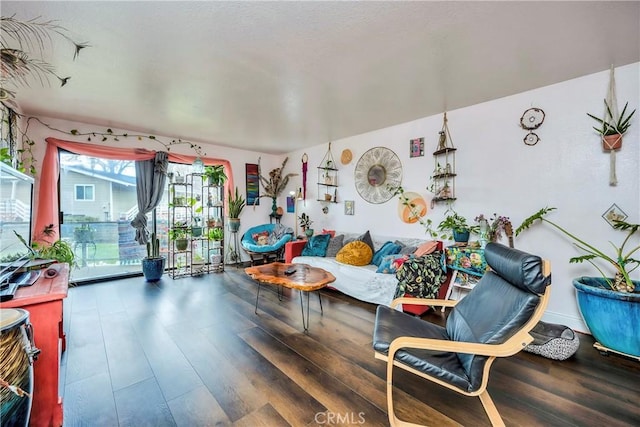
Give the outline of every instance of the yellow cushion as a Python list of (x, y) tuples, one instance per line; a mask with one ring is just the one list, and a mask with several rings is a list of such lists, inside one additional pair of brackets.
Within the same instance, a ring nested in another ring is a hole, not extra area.
[(353, 241), (344, 246), (336, 255), (336, 260), (342, 263), (357, 266), (362, 266), (367, 265), (371, 262), (373, 255), (371, 247), (362, 241)]

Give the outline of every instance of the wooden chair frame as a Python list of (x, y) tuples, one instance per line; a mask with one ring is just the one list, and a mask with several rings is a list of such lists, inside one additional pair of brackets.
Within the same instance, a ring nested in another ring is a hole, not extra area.
[[(374, 357), (387, 362), (387, 398), (389, 422), (391, 426), (418, 426), (418, 425), (401, 420), (395, 415), (393, 403), (393, 385), (392, 378), (394, 365), (400, 368), (452, 390), (467, 396), (478, 396), (489, 419), (493, 426), (505, 426), (501, 417), (486, 388), (488, 381), (490, 368), (496, 357), (505, 357), (514, 355), (523, 349), (535, 339), (529, 333), (541, 319), (547, 306), (551, 288), (549, 284), (530, 320), (513, 336), (501, 344), (486, 344), (411, 337), (399, 337), (392, 341), (387, 356), (376, 351)], [(395, 353), (402, 348), (409, 348), (435, 350), (489, 356), (484, 368), (482, 385), (475, 392), (466, 392), (450, 384), (421, 372), (394, 359)], [(404, 303), (437, 306), (449, 308), (453, 307), (457, 304), (457, 300), (398, 298), (391, 303), (392, 308)], [(550, 273), (550, 264), (548, 260), (543, 260), (542, 273), (547, 278)]]

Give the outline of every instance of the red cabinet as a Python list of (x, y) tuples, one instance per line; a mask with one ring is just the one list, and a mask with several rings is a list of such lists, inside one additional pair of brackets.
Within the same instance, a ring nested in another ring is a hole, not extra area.
[(30, 312), (30, 322), (33, 326), (35, 346), (42, 351), (34, 363), (34, 385), (32, 407), (30, 419), (30, 426), (61, 426), (63, 419), (62, 399), (59, 395), (60, 356), (65, 347), (65, 337), (62, 326), (63, 316), (63, 299), (67, 296), (69, 273), (69, 266), (65, 264), (55, 264), (51, 267), (59, 270), (59, 274), (53, 278), (46, 278), (43, 274), (33, 286), (20, 288), (12, 300), (0, 303), (0, 308), (22, 308)]

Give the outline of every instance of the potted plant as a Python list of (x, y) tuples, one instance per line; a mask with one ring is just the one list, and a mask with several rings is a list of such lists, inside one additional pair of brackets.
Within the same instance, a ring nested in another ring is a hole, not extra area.
[[(516, 235), (527, 229), (538, 220), (551, 225), (570, 239), (576, 247), (586, 254), (570, 258), (569, 263), (589, 262), (597, 269), (602, 277), (581, 277), (573, 280), (580, 311), (587, 326), (596, 340), (606, 348), (638, 357), (640, 353), (640, 323), (636, 320), (640, 318), (640, 281), (631, 280), (630, 273), (640, 266), (640, 259), (633, 257), (640, 249), (640, 245), (624, 248), (628, 244), (632, 244), (632, 238), (640, 228), (640, 224), (633, 224), (622, 221), (614, 221), (614, 228), (627, 233), (621, 244), (617, 245), (610, 242), (615, 254), (609, 255), (544, 217), (556, 208), (543, 208), (525, 220), (516, 230)], [(616, 272), (612, 279), (595, 261), (604, 261)]]
[(35, 237), (30, 246), (23, 237), (14, 230), (14, 233), (24, 246), (28, 248), (31, 254), (30, 257), (33, 259), (50, 259), (55, 260), (61, 263), (68, 263), (72, 267), (77, 267), (75, 260), (75, 254), (72, 249), (71, 245), (67, 242), (59, 239), (53, 242), (49, 240), (54, 234), (55, 225), (49, 223), (40, 234)]
[(310, 216), (305, 213), (303, 213), (298, 217), (300, 226), (307, 237), (309, 237), (313, 236), (314, 230), (310, 228), (310, 227), (313, 222), (310, 218)]
[(245, 201), (244, 197), (240, 194), (237, 187), (235, 189), (235, 195), (232, 194), (230, 188), (228, 191), (228, 203), (229, 225), (229, 230), (232, 232), (238, 232), (240, 225), (240, 221), (239, 217), (242, 211), (245, 206)]
[(152, 233), (151, 238), (146, 244), (147, 250), (147, 256), (142, 259), (142, 269), (146, 281), (153, 282), (160, 280), (164, 272), (165, 264), (165, 258), (160, 256), (160, 243), (155, 233)]
[(601, 127), (594, 127), (594, 130), (602, 136), (603, 149), (608, 150), (615, 150), (621, 148), (622, 142), (622, 135), (627, 131), (631, 124), (630, 121), (636, 110), (633, 110), (630, 114), (625, 115), (628, 105), (628, 101), (625, 105), (619, 116), (615, 119), (610, 107), (605, 98), (604, 102), (606, 109), (605, 117), (600, 118), (589, 113), (586, 114), (599, 123)]
[(188, 238), (189, 232), (188, 228), (185, 223), (181, 222), (176, 222), (172, 228), (169, 231), (168, 235), (170, 240), (175, 242), (175, 246), (177, 251), (183, 251), (187, 249), (189, 241)]
[(193, 237), (198, 237), (202, 236), (202, 234), (201, 217), (197, 216), (193, 216), (193, 223), (191, 227), (191, 232)]
[(227, 178), (223, 165), (216, 165), (212, 166), (205, 166), (204, 171), (203, 178), (208, 178), (208, 184), (212, 186), (218, 186), (222, 185), (226, 182)]
[(217, 227), (210, 229), (208, 233), (208, 238), (213, 241), (213, 248), (219, 248), (221, 245), (221, 241), (224, 237), (224, 233), (222, 228), (218, 227)]
[(438, 226), (438, 230), (445, 232), (451, 230), (452, 235), (446, 235), (449, 240), (453, 239), (455, 242), (462, 243), (468, 242), (471, 231), (476, 231), (477, 227), (469, 225), (464, 217), (455, 212), (451, 211)]

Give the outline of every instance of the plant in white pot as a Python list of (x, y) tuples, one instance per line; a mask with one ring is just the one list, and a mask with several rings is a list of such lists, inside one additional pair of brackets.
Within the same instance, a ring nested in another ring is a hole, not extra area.
[[(640, 259), (636, 258), (640, 248), (636, 240), (640, 225), (621, 221), (614, 221), (614, 228), (627, 233), (621, 244), (610, 243), (614, 250), (614, 255), (609, 255), (544, 217), (557, 208), (543, 208), (525, 220), (516, 230), (516, 236), (533, 225), (538, 220), (551, 225), (571, 239), (576, 247), (586, 254), (570, 258), (569, 263), (589, 262), (597, 269), (602, 277), (581, 277), (573, 280), (573, 284), (576, 289), (579, 308), (587, 326), (596, 340), (605, 348), (640, 358), (640, 281), (632, 280), (631, 273), (640, 266)], [(595, 263), (599, 260), (605, 262), (615, 271), (613, 279), (601, 266)]]

